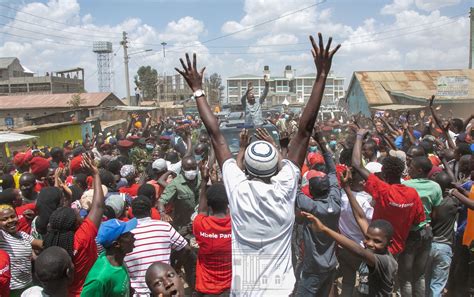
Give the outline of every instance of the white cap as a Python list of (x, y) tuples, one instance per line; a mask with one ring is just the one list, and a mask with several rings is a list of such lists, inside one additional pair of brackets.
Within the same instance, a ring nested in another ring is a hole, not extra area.
[(370, 162), (366, 164), (365, 168), (371, 173), (380, 173), (382, 170), (382, 164), (377, 162)]
[(152, 169), (159, 171), (162, 171), (167, 169), (167, 165), (166, 160), (160, 158), (156, 160), (152, 163)]

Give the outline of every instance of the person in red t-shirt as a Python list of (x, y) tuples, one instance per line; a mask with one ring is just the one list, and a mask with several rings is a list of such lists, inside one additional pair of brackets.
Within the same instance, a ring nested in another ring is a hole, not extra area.
[(421, 199), (415, 189), (406, 186), (401, 184), (401, 177), (405, 168), (405, 163), (396, 157), (389, 156), (385, 157), (383, 161), (382, 174), (385, 181), (383, 181), (374, 174), (370, 174), (368, 170), (362, 166), (362, 155), (361, 151), (362, 145), (362, 141), (369, 131), (363, 129), (359, 129), (354, 147), (352, 158), (352, 166), (366, 181), (365, 189), (373, 198), (375, 202), (373, 220), (384, 219), (390, 222), (394, 229), (394, 234), (392, 239), (392, 243), (389, 247), (389, 251), (394, 255), (400, 254), (403, 250), (405, 246), (405, 242), (413, 225), (416, 225), (425, 220), (425, 215)]
[(2, 250), (0, 250), (0, 296), (10, 296), (10, 282), (11, 278), (10, 265), (10, 259), (9, 254)]
[(83, 156), (82, 166), (92, 174), (93, 178), (93, 186), (94, 192), (91, 207), (87, 217), (81, 223), (79, 213), (72, 209), (67, 207), (63, 207), (59, 208), (52, 213), (49, 221), (50, 229), (44, 238), (44, 244), (45, 248), (52, 246), (59, 246), (65, 249), (72, 258), (75, 269), (74, 279), (69, 288), (68, 296), (80, 296), (84, 282), (89, 271), (97, 259), (97, 248), (95, 240), (101, 222), (105, 207), (104, 197), (102, 189), (100, 176), (97, 168), (90, 157), (85, 154)]
[(21, 197), (20, 192), (16, 189), (9, 188), (0, 193), (0, 204), (7, 204), (12, 206), (15, 210), (15, 212), (18, 218), (17, 227), (17, 231), (22, 231), (28, 234), (31, 232), (31, 224), (36, 214), (36, 203), (31, 203), (22, 205), (22, 201)]
[(128, 185), (119, 189), (120, 194), (121, 193), (125, 193), (133, 197), (134, 199), (138, 194), (138, 190), (140, 186), (140, 185), (135, 182), (135, 180), (137, 176), (137, 172), (134, 166), (132, 165), (123, 165), (120, 171), (121, 176), (127, 180), (128, 184)]
[[(225, 188), (223, 184), (214, 184), (207, 189), (206, 185), (209, 178), (208, 169), (204, 165), (201, 169), (202, 177), (199, 202), (198, 213), (193, 222), (193, 232), (199, 246), (198, 257), (196, 268), (196, 290), (200, 296), (207, 295), (219, 295), (228, 293), (231, 287), (232, 273), (231, 232), (231, 220), (229, 215), (228, 200)], [(207, 214), (210, 209), (210, 215)]]

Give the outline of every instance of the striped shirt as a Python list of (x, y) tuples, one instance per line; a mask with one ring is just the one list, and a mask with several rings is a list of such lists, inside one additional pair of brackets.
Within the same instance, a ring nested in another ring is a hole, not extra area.
[(129, 272), (131, 282), (131, 286), (135, 291), (135, 296), (149, 296), (150, 292), (145, 281), (145, 275), (146, 271), (150, 265), (156, 262), (163, 262), (169, 264), (170, 260), (171, 249), (178, 251), (182, 249), (187, 245), (187, 241), (168, 223), (160, 220), (154, 220), (149, 217), (138, 219), (137, 227), (131, 231), (135, 236), (134, 250), (125, 257), (125, 264)]
[(24, 288), (32, 283), (32, 268), (31, 264), (32, 254), (32, 249), (31, 244), (35, 238), (24, 232), (20, 231), (13, 235), (0, 229), (0, 249), (4, 250), (10, 256), (10, 264), (11, 278), (10, 289), (12, 290)]

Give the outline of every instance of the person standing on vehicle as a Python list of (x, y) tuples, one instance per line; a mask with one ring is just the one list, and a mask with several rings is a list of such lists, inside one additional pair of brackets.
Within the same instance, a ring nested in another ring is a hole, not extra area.
[(245, 125), (252, 125), (256, 127), (260, 127), (263, 123), (262, 112), (262, 108), (261, 106), (266, 98), (269, 90), (269, 81), (267, 76), (265, 74), (264, 79), (265, 83), (265, 87), (262, 94), (258, 100), (256, 100), (252, 84), (251, 81), (248, 85), (247, 91), (244, 94), (241, 99), (242, 105), (245, 112)]

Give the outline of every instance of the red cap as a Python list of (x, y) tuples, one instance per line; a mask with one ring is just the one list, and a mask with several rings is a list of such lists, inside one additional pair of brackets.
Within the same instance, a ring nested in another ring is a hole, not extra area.
[(34, 175), (39, 174), (45, 172), (50, 166), (50, 164), (47, 159), (46, 159), (42, 157), (35, 157), (31, 159), (30, 164), (30, 169), (31, 173), (36, 174)]
[(13, 162), (15, 166), (20, 167), (24, 165), (27, 162), (26, 157), (26, 153), (20, 152), (15, 155), (13, 159)]
[(324, 158), (323, 158), (322, 154), (314, 152), (312, 152), (308, 154), (307, 159), (311, 167), (312, 166), (316, 164), (325, 164)]
[(118, 141), (118, 146), (122, 148), (131, 148), (133, 146), (133, 142), (129, 140), (122, 140)]
[(82, 159), (82, 155), (78, 155), (71, 160), (70, 165), (70, 174), (72, 175), (78, 170), (81, 168)]

